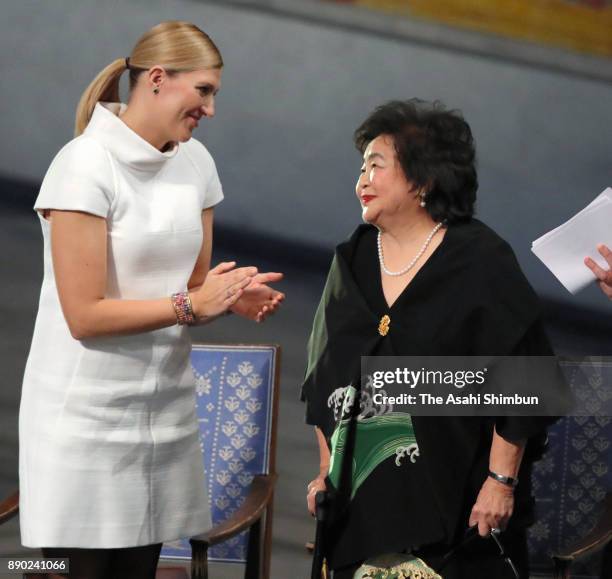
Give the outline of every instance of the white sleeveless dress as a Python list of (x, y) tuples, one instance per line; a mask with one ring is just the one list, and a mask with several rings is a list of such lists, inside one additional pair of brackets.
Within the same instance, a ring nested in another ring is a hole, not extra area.
[[(194, 382), (189, 360), (191, 342), (187, 328), (176, 326), (135, 335), (77, 340), (71, 336), (61, 309), (55, 283), (50, 250), (50, 223), (40, 217), (44, 241), (44, 276), (34, 334), (24, 376), (19, 422), (20, 450), (20, 515), (22, 544), (27, 547), (119, 548), (152, 544), (200, 533), (210, 528), (211, 522), (196, 419)], [(163, 154), (141, 138), (118, 118), (120, 103), (98, 104), (85, 133), (67, 144), (56, 156), (45, 177), (34, 209), (79, 210), (103, 217), (107, 220), (107, 298), (132, 300), (161, 298), (185, 290), (202, 244), (201, 212), (224, 198), (214, 162), (205, 147), (194, 138)]]

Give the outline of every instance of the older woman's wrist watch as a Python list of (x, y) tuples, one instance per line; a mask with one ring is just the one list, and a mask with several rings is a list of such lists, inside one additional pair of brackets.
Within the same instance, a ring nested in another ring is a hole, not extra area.
[(518, 478), (508, 477), (494, 472), (489, 469), (488, 472), (488, 476), (499, 482), (508, 486), (514, 489), (518, 484)]

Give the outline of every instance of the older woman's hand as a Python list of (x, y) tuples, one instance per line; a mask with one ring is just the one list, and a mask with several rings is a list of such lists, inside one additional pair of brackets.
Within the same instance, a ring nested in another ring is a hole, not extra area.
[(599, 280), (599, 285), (604, 294), (610, 299), (612, 300), (612, 251), (607, 246), (602, 244), (597, 246), (598, 251), (604, 258), (610, 267), (607, 271), (602, 268), (593, 260), (589, 257), (585, 258), (584, 262), (591, 270)]
[(270, 287), (266, 284), (282, 280), (284, 274), (273, 272), (256, 274), (249, 285), (243, 289), (241, 296), (230, 309), (232, 312), (254, 321), (261, 322), (267, 317), (275, 312), (285, 298), (284, 294)]
[(469, 521), (469, 526), (478, 525), (478, 531), (480, 536), (484, 537), (488, 535), (491, 529), (496, 528), (504, 531), (513, 512), (514, 504), (514, 496), (512, 488), (489, 477), (487, 478), (482, 486), (476, 501), (472, 509)]
[(319, 476), (308, 484), (307, 502), (308, 510), (312, 516), (315, 516), (315, 497), (317, 492), (326, 490), (325, 478), (323, 476)]

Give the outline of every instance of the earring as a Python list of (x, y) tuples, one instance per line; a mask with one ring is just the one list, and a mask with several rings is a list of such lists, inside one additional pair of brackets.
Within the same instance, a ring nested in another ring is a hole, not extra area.
[(157, 86), (153, 89), (153, 93), (157, 95), (158, 93), (159, 95), (159, 90), (160, 90), (158, 86)]
[(422, 208), (426, 207), (425, 195), (426, 194), (422, 193), (420, 195), (421, 198), (420, 205)]

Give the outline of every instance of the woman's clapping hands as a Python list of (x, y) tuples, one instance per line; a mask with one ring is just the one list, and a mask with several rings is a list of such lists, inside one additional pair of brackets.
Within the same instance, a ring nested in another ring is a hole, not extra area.
[(198, 288), (193, 290), (190, 294), (193, 310), (197, 322), (204, 322), (225, 312), (237, 302), (258, 273), (256, 267), (247, 267), (235, 268), (237, 262), (222, 262), (208, 272), (203, 284)]
[(239, 298), (230, 308), (232, 312), (259, 323), (265, 320), (265, 318), (274, 313), (286, 296), (266, 284), (281, 281), (283, 277), (283, 273), (269, 272), (267, 273), (259, 273), (252, 278), (250, 284), (243, 289)]
[(247, 267), (235, 268), (237, 262), (222, 262), (209, 271), (202, 285), (191, 290), (190, 295), (195, 315), (198, 323), (202, 323), (226, 312), (230, 311), (253, 321), (261, 322), (276, 311), (285, 297), (284, 293), (277, 291), (266, 284), (281, 281), (284, 274), (275, 272), (259, 273), (256, 267)]

